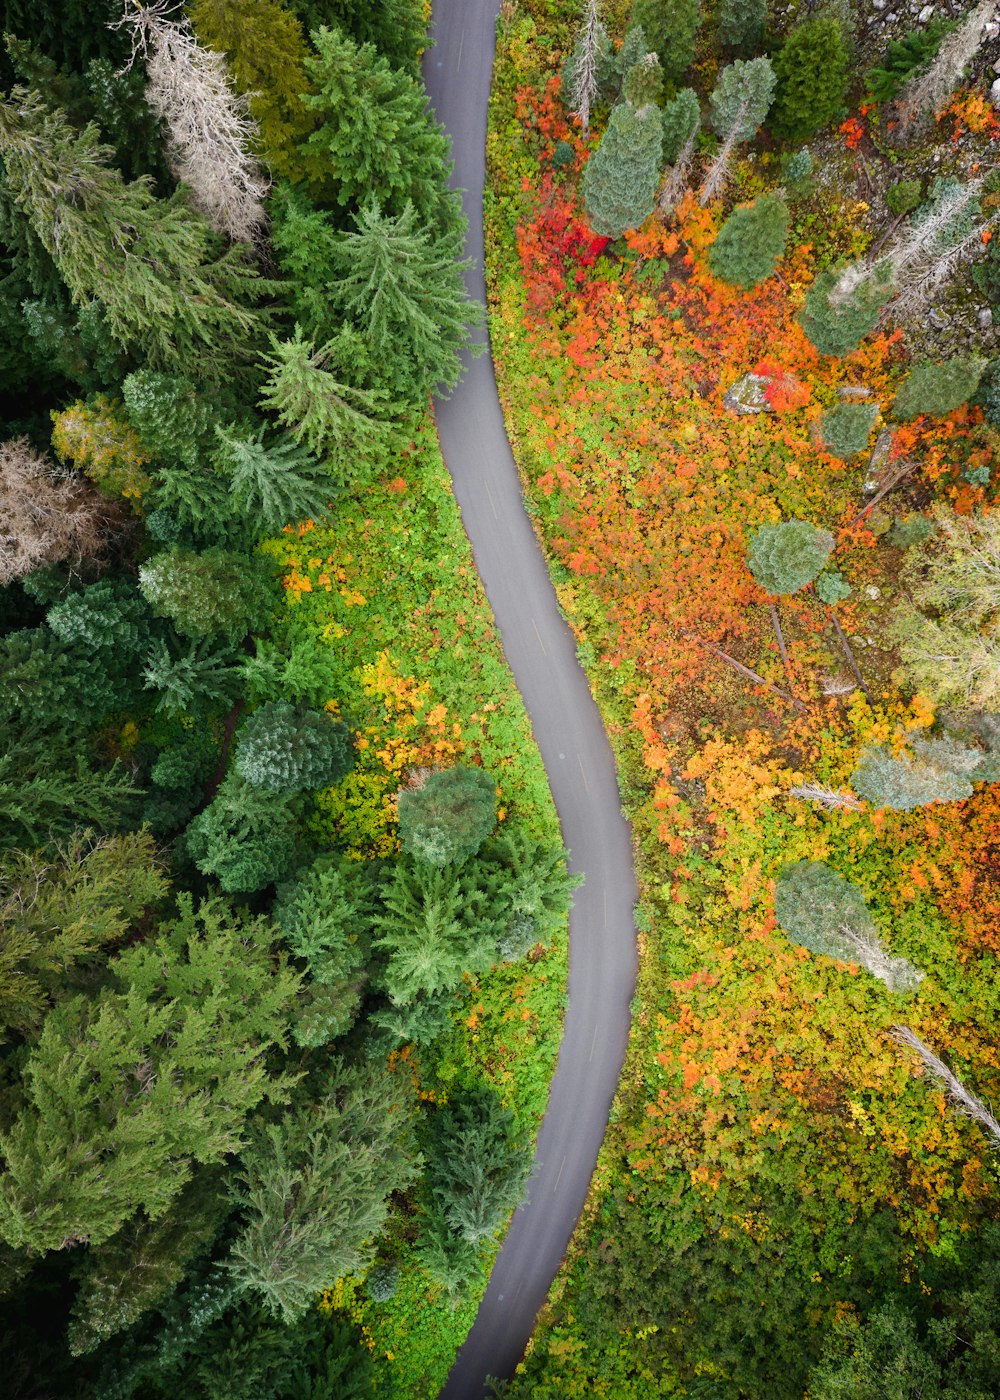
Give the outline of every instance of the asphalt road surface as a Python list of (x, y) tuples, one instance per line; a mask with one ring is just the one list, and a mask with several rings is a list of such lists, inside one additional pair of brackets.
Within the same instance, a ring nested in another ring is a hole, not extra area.
[[(475, 1322), (441, 1394), (441, 1400), (481, 1400), (487, 1375), (508, 1378), (520, 1361), (585, 1200), (625, 1054), (636, 973), (636, 941), (633, 917), (636, 888), (629, 829), (622, 816), (613, 755), (523, 504), (519, 480), (506, 435), (490, 355), (470, 361), (457, 391), (436, 406), (440, 441), (478, 568), (499, 628), (506, 656), (525, 702), (548, 775), (573, 868), (586, 874), (570, 918), (569, 1000), (562, 1043), (526, 1198), (514, 1215)], [(484, 302), (482, 203), (487, 113), (499, 0), (433, 0), (434, 45), (424, 59), (424, 74), (433, 106), (451, 135), (455, 164), (453, 184), (462, 190), (469, 227), (467, 251), (475, 263), (467, 278), (470, 295)]]

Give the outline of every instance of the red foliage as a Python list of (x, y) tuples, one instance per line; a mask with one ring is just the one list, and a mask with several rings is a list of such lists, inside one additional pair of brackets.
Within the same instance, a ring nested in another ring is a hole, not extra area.
[(532, 221), (522, 224), (518, 231), (518, 248), (524, 276), (528, 306), (537, 313), (550, 309), (559, 294), (565, 291), (569, 281), (579, 284), (586, 280), (586, 269), (592, 267), (611, 240), (593, 233), (575, 208), (574, 191), (556, 187), (549, 174), (540, 182), (538, 211)]

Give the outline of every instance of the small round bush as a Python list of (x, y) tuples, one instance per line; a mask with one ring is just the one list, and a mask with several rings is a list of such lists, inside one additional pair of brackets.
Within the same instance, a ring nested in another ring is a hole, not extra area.
[(920, 202), (921, 196), (921, 184), (919, 180), (902, 180), (891, 185), (886, 196), (887, 204), (890, 211), (897, 216), (907, 213), (915, 209)]
[(939, 364), (927, 363), (914, 367), (898, 391), (893, 406), (894, 416), (905, 421), (924, 415), (937, 417), (945, 415), (964, 404), (977, 390), (987, 362), (979, 357), (957, 357)]
[(370, 1298), (375, 1302), (386, 1302), (394, 1296), (398, 1284), (399, 1272), (397, 1264), (390, 1260), (379, 1260), (371, 1268), (366, 1279), (366, 1289)]
[(840, 572), (835, 569), (825, 569), (817, 577), (815, 586), (817, 595), (825, 604), (832, 606), (850, 596), (852, 591), (851, 586)]
[(494, 779), (480, 768), (458, 765), (433, 772), (421, 786), (403, 791), (398, 798), (399, 833), (402, 846), (407, 853), (432, 865), (442, 866), (474, 855), (492, 830), (496, 820), (496, 795)]
[(935, 533), (934, 522), (919, 514), (915, 513), (895, 519), (888, 536), (890, 543), (901, 549), (906, 549), (923, 543)]
[(241, 731), (235, 762), (236, 770), (253, 786), (279, 792), (311, 791), (334, 784), (348, 772), (353, 762), (352, 740), (347, 726), (327, 713), (285, 703), (266, 703), (252, 715)]
[(823, 447), (834, 456), (846, 461), (866, 448), (879, 413), (879, 405), (866, 403), (840, 403), (826, 412), (820, 420), (819, 434)]
[(834, 538), (831, 533), (799, 519), (779, 524), (762, 526), (751, 539), (748, 556), (748, 565), (754, 577), (769, 593), (779, 595), (796, 593), (813, 581), (826, 563), (833, 548)]
[(708, 261), (713, 273), (724, 281), (747, 290), (757, 285), (771, 275), (784, 251), (787, 236), (789, 217), (787, 205), (777, 194), (764, 194), (750, 205), (736, 208), (723, 225), (708, 253)]

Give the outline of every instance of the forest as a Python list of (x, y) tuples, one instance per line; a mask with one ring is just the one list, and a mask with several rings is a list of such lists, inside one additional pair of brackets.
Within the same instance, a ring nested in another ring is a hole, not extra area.
[(502, 1393), (517, 1398), (693, 1396), (710, 1400), (989, 1399), (1000, 1385), (997, 977), (998, 720), (996, 451), (1000, 426), (997, 12), (993, 3), (892, 6), (861, 0), (771, 7), (763, 0), (511, 0), (501, 7), (490, 129), (487, 227), (493, 345), (511, 434), (534, 519), (617, 755), (639, 870), (640, 979), (627, 1062), (586, 1209), (518, 1376)]
[(461, 351), (483, 315), (463, 291), (463, 212), (450, 188), (449, 140), (429, 111), (419, 71), (429, 18), (421, 0), (194, 0), (193, 4), (12, 0), (4, 3), (0, 126), (0, 1034), (1, 1391), (11, 1400), (324, 1399), (436, 1395), (475, 1312), (504, 1225), (523, 1190), (562, 1026), (570, 879), (541, 762), (506, 665), (436, 443), (429, 397), (456, 384)]

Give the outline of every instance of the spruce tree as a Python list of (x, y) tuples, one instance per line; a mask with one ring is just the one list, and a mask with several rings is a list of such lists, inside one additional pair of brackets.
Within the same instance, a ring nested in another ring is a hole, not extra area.
[(769, 124), (777, 134), (792, 142), (805, 141), (837, 117), (842, 109), (850, 80), (850, 57), (840, 20), (831, 13), (822, 13), (803, 21), (793, 29), (774, 57), (773, 63), (778, 82)]
[(139, 571), (140, 590), (157, 615), (169, 618), (182, 636), (197, 638), (217, 634), (236, 641), (250, 632), (264, 629), (277, 601), (273, 581), (273, 571), (268, 561), (260, 557), (247, 558), (220, 548), (212, 548), (201, 553), (176, 546), (152, 557)]
[(151, 628), (151, 619), (148, 607), (134, 585), (123, 580), (102, 580), (69, 594), (49, 609), (46, 618), (48, 626), (67, 646), (76, 644), (91, 650), (114, 649), (122, 659), (135, 657), (148, 641)]
[(877, 324), (883, 307), (892, 294), (892, 285), (877, 268), (871, 272), (860, 269), (826, 269), (818, 273), (809, 289), (798, 319), (808, 339), (821, 354), (839, 357), (853, 352)]
[(977, 357), (953, 358), (940, 364), (926, 363), (913, 368), (897, 392), (893, 405), (893, 411), (896, 417), (903, 420), (910, 420), (923, 415), (935, 417), (943, 416), (967, 402), (977, 390), (986, 364), (984, 359)]
[(632, 23), (643, 28), (647, 47), (658, 55), (664, 76), (668, 81), (677, 82), (694, 61), (695, 41), (701, 22), (701, 0), (635, 0), (632, 10)]
[(419, 70), (419, 55), (427, 47), (426, 13), (418, 0), (377, 0), (377, 4), (369, 0), (293, 0), (292, 8), (307, 15), (310, 28), (332, 20), (359, 43), (372, 45), (387, 59), (391, 66), (416, 76)]
[(109, 163), (113, 152), (101, 143), (96, 126), (74, 133), (60, 112), (49, 112), (37, 94), (17, 87), (0, 107), (0, 148), (6, 186), (44, 248), (51, 255), (76, 306), (99, 301), (111, 334), (123, 348), (141, 353), (151, 367), (169, 371), (175, 368), (211, 383), (226, 379), (238, 365), (254, 358), (262, 324), (251, 304), (267, 289), (243, 251), (234, 247), (222, 253), (209, 224), (190, 207), (181, 191), (166, 200), (157, 200), (146, 177), (128, 184)]
[(7, 1170), (0, 1181), (0, 1235), (14, 1246), (41, 1253), (81, 1243), (103, 1244), (141, 1209), (151, 1221), (163, 1216), (189, 1181), (195, 1164), (219, 1163), (243, 1145), (247, 1115), (266, 1098), (283, 1098), (288, 1088), (268, 1070), (268, 1053), (286, 1043), (297, 978), (272, 960), (273, 932), (263, 919), (240, 922), (219, 899), (204, 901), (196, 912), (188, 896), (180, 899), (180, 914), (155, 937), (124, 952), (111, 966), (114, 981), (94, 998), (75, 997), (52, 1010), (24, 1066), (24, 1104), (9, 1130), (0, 1135)]
[(982, 760), (982, 752), (947, 739), (931, 739), (911, 742), (912, 754), (904, 751), (897, 756), (884, 746), (869, 746), (863, 752), (850, 780), (858, 795), (877, 806), (906, 811), (936, 802), (950, 802), (964, 799), (973, 793), (971, 777)]
[(662, 128), (659, 110), (651, 105), (637, 111), (627, 101), (615, 106), (600, 145), (590, 158), (585, 168), (582, 188), (588, 221), (595, 232), (608, 237), (617, 237), (643, 223), (655, 207), (655, 197), (662, 161)]
[(760, 527), (751, 538), (748, 555), (748, 565), (756, 581), (771, 594), (779, 595), (797, 593), (814, 580), (827, 561), (834, 545), (834, 538), (831, 533), (800, 520), (795, 520)]
[(386, 1221), (388, 1196), (408, 1185), (416, 1172), (411, 1137), (411, 1111), (401, 1077), (367, 1063), (351, 1068), (334, 1059), (317, 1085), (314, 1100), (301, 1103), (277, 1124), (257, 1131), (243, 1158), (233, 1195), (242, 1217), (242, 1227), (233, 1247), (230, 1264), (237, 1283), (261, 1296), (270, 1311), (288, 1323), (303, 1315), (313, 1304), (317, 1293), (347, 1274), (360, 1272), (371, 1256), (371, 1245)]
[(349, 340), (343, 336), (317, 349), (297, 325), (293, 339), (281, 341), (272, 338), (272, 353), (264, 360), (270, 371), (260, 405), (273, 411), (282, 425), (288, 428), (293, 438), (327, 463), (333, 481), (345, 488), (366, 481), (386, 459), (397, 438), (399, 431), (392, 419), (397, 407), (389, 402), (384, 391), (356, 388), (339, 366), (351, 348)]
[(722, 69), (711, 94), (710, 102), (712, 127), (723, 141), (707, 170), (699, 194), (699, 201), (703, 206), (720, 194), (727, 180), (731, 163), (737, 146), (754, 137), (770, 106), (776, 82), (774, 70), (766, 57), (746, 61), (736, 60)]
[(282, 436), (265, 444), (266, 429), (263, 424), (255, 435), (218, 429), (214, 462), (221, 475), (226, 479), (231, 500), (257, 537), (276, 535), (287, 525), (307, 520), (321, 521), (326, 517), (334, 487), (329, 474), (308, 451)]
[(375, 200), (369, 200), (355, 217), (355, 230), (343, 234), (333, 247), (331, 299), (359, 328), (374, 364), (380, 365), (393, 395), (419, 406), (430, 392), (454, 388), (461, 371), (459, 352), (469, 343), (470, 325), (482, 322), (482, 308), (467, 298), (462, 273), (470, 264), (459, 260), (457, 240), (419, 224), (416, 210), (408, 203), (399, 215), (383, 214)]
[(701, 122), (700, 105), (696, 94), (692, 88), (683, 88), (669, 101), (664, 105), (662, 112), (663, 146), (662, 155), (666, 164), (673, 164), (696, 135)]
[(327, 713), (285, 703), (267, 703), (253, 714), (240, 731), (235, 760), (235, 768), (250, 784), (275, 792), (295, 792), (313, 790), (336, 783), (348, 772), (353, 762), (353, 744), (347, 726)]
[(201, 873), (214, 876), (224, 891), (241, 894), (252, 893), (288, 876), (297, 857), (296, 824), (289, 796), (255, 787), (231, 772), (222, 783), (208, 807), (193, 819), (184, 833), (183, 846)]
[(481, 768), (462, 765), (431, 772), (421, 785), (403, 790), (398, 799), (400, 839), (403, 848), (418, 859), (438, 867), (473, 856), (494, 827), (496, 820), (496, 790), (494, 780)]
[(127, 375), (122, 386), (122, 396), (129, 424), (136, 430), (142, 448), (166, 467), (182, 464), (194, 469), (212, 448), (218, 423), (218, 404), (197, 390), (190, 378), (147, 370), (139, 370)]
[(762, 46), (767, 19), (767, 0), (720, 0), (716, 18), (718, 42), (723, 49), (741, 56), (752, 55)]
[(199, 638), (190, 641), (184, 649), (172, 647), (163, 639), (156, 640), (147, 654), (142, 672), (145, 688), (157, 692), (156, 709), (168, 715), (188, 714), (232, 704), (242, 690), (241, 656), (229, 646), (219, 647), (211, 638)]
[(322, 27), (311, 33), (317, 56), (305, 60), (314, 91), (303, 98), (319, 125), (300, 147), (306, 155), (322, 161), (323, 178), (309, 186), (316, 196), (339, 206), (358, 206), (373, 196), (388, 213), (401, 214), (409, 202), (417, 211), (420, 224), (451, 231), (460, 216), (455, 198), (446, 188), (445, 176), (450, 166), (450, 146), (442, 127), (428, 114), (426, 92), (414, 78), (393, 68), (369, 43), (359, 46), (337, 28)]
[(518, 1130), (513, 1114), (503, 1106), (492, 1088), (457, 1093), (433, 1115), (427, 1137), (426, 1185), (437, 1214), (466, 1242), (475, 1245), (492, 1236), (521, 1199), (530, 1169), (530, 1148)]
[(708, 254), (709, 267), (722, 280), (745, 289), (754, 287), (771, 275), (784, 251), (787, 236), (789, 217), (787, 205), (779, 195), (772, 193), (759, 196), (753, 204), (736, 208), (723, 225)]
[(14, 847), (31, 848), (71, 834), (75, 829), (89, 827), (101, 831), (114, 830), (138, 792), (130, 773), (117, 762), (109, 768), (98, 768), (82, 748), (78, 737), (62, 726), (48, 727), (5, 718), (0, 721), (0, 850)]

